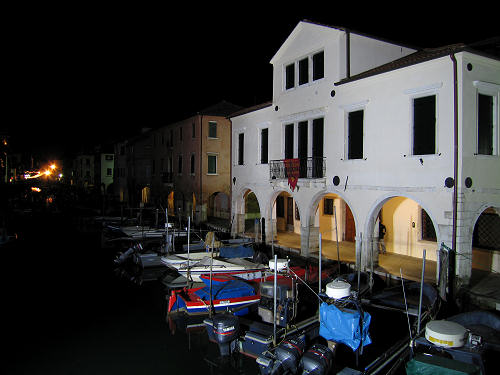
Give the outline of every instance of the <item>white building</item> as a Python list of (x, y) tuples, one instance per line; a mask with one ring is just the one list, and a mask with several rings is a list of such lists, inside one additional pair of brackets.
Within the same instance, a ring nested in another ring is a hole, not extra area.
[[(340, 240), (353, 242), (363, 268), (373, 259), (377, 264), (378, 215), (387, 228), (386, 244), (389, 251), (417, 257), (426, 249), (427, 259), (437, 260), (437, 250), (442, 244), (457, 250), (456, 272), (461, 282), (468, 283), (471, 273), (474, 229), (482, 213), (492, 213), (493, 237), (500, 233), (500, 171), (499, 138), (500, 60), (479, 54), (462, 45), (419, 51), (347, 30), (308, 22), (300, 22), (271, 60), (274, 69), (272, 102), (232, 115), (232, 195), (233, 233), (245, 232), (246, 197), (254, 192), (264, 222), (269, 223), (272, 215), (273, 229), (265, 224), (266, 239), (288, 230), (300, 235), (301, 253), (306, 256), (318, 248), (319, 232), (325, 238), (334, 238), (336, 220)], [(489, 267), (495, 271), (500, 269), (498, 238), (494, 238), (488, 247)], [(295, 159), (299, 180), (293, 191), (286, 176), (293, 174), (284, 159)]]

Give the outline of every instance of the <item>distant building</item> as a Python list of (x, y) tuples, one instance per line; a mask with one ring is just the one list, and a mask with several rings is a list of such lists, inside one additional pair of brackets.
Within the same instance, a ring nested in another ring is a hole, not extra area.
[(171, 213), (185, 218), (190, 215), (195, 222), (205, 222), (210, 219), (223, 219), (227, 226), (230, 218), (231, 186), (230, 178), (231, 138), (231, 124), (227, 116), (242, 108), (224, 101), (177, 122), (169, 124), (115, 144), (115, 169), (116, 193), (122, 201), (136, 207), (141, 203), (165, 208)]
[[(420, 51), (344, 29), (307, 22), (300, 22), (271, 60), (273, 72), (273, 101), (232, 115), (232, 194), (233, 234), (240, 234), (253, 229), (248, 219), (248, 201), (257, 201), (257, 212), (268, 241), (286, 232), (300, 235), (300, 254), (307, 256), (318, 251), (319, 233), (325, 239), (334, 239), (337, 232), (340, 241), (351, 242), (362, 268), (366, 268), (372, 260), (377, 263), (378, 224), (381, 218), (387, 230), (386, 243), (389, 251), (419, 258), (427, 248), (427, 259), (438, 260), (436, 250), (443, 245), (457, 250), (456, 274), (460, 282), (467, 283), (471, 275), (472, 260), (482, 250), (472, 246), (482, 242), (490, 263), (486, 269), (498, 272), (500, 268), (499, 238), (500, 186), (499, 131), (500, 61), (460, 45)], [(478, 226), (490, 226), (489, 235), (478, 235)]]

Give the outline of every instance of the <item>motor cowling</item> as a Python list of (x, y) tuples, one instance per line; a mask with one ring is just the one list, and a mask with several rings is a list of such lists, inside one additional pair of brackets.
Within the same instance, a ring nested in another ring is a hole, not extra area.
[(299, 369), (300, 359), (304, 351), (305, 346), (304, 337), (296, 336), (282, 342), (274, 351), (274, 353), (266, 352), (257, 358), (257, 363), (259, 366), (261, 375), (297, 374)]
[(220, 313), (222, 314), (217, 314), (212, 318), (213, 324), (213, 331), (215, 339), (219, 347), (222, 356), (226, 356), (230, 354), (234, 351), (235, 347), (236, 340), (238, 336), (239, 330), (239, 321), (238, 317), (228, 313)]
[(304, 351), (305, 345), (304, 340), (299, 337), (295, 337), (284, 341), (276, 349), (275, 354), (278, 360), (280, 361), (283, 368), (293, 374), (296, 374), (298, 369), (301, 357)]
[(333, 353), (327, 346), (320, 344), (315, 344), (308, 350), (304, 354), (300, 362), (300, 365), (302, 369), (302, 375), (311, 374), (318, 375), (322, 375), (327, 374), (331, 367), (333, 362)]

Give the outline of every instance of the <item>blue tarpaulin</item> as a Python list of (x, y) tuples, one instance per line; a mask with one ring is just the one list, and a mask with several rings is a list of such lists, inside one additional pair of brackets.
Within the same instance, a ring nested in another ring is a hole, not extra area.
[[(212, 293), (213, 299), (222, 299), (255, 295), (255, 291), (252, 286), (242, 281), (236, 280), (232, 280), (218, 285), (216, 284), (212, 285)], [(195, 292), (197, 296), (204, 300), (210, 300), (210, 290), (209, 286), (207, 286)]]
[(221, 247), (219, 251), (220, 251), (220, 257), (225, 258), (236, 258), (249, 257), (253, 257), (254, 253), (254, 251), (252, 247), (248, 246), (236, 246), (234, 247)]
[(322, 303), (320, 307), (320, 335), (327, 340), (343, 343), (348, 346), (354, 351), (358, 349), (362, 341), (363, 346), (370, 344), (371, 340), (368, 332), (371, 319), (371, 315), (367, 312), (363, 312), (363, 328), (361, 333), (360, 326), (360, 313), (358, 310), (340, 309), (334, 305), (330, 305), (326, 303)]

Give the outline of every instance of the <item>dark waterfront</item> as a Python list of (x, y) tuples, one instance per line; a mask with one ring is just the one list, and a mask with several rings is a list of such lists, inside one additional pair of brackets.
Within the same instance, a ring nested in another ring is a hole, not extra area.
[(92, 227), (82, 226), (83, 220), (76, 214), (58, 214), (43, 212), (25, 214), (10, 218), (9, 227), (15, 228), (19, 238), (16, 242), (2, 249), (4, 304), (4, 340), (7, 348), (5, 352), (7, 374), (161, 374), (202, 370), (214, 373), (259, 373), (255, 361), (245, 357), (222, 363), (219, 358), (217, 345), (209, 343), (204, 330), (187, 334), (180, 328), (171, 331), (172, 326), (166, 318), (166, 303), (164, 285), (158, 281), (145, 281), (140, 285), (114, 273), (113, 253), (100, 247), (101, 234)]

